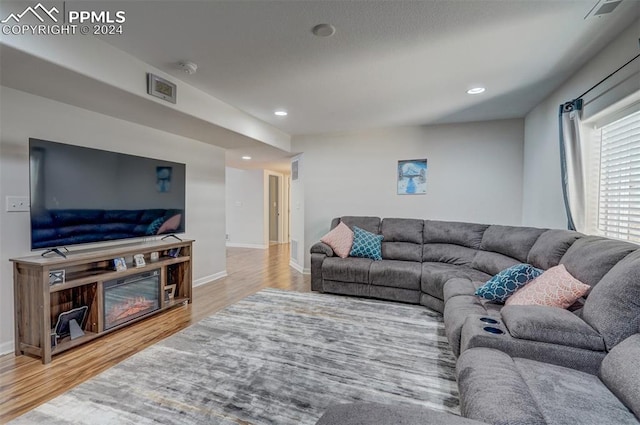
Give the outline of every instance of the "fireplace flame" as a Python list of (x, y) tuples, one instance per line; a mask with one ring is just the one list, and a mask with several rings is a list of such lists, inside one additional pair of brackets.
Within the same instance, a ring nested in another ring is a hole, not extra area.
[(107, 322), (111, 324), (137, 314), (146, 310), (153, 309), (155, 306), (155, 300), (148, 300), (143, 296), (136, 297), (130, 298), (123, 302), (112, 307), (107, 316)]

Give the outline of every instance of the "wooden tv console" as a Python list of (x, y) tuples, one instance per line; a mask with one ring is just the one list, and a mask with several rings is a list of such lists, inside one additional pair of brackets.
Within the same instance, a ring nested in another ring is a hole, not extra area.
[[(67, 252), (67, 259), (51, 253), (47, 257), (33, 256), (9, 259), (13, 262), (15, 325), (15, 356), (26, 354), (41, 358), (44, 364), (49, 363), (53, 356), (135, 322), (173, 307), (192, 302), (192, 240), (133, 243), (108, 247)], [(103, 286), (104, 282), (130, 277), (146, 271), (159, 270), (160, 292), (158, 309), (108, 329), (105, 328), (104, 296)], [(55, 341), (52, 332), (60, 313), (86, 305), (88, 308), (83, 328), (85, 335), (72, 340), (68, 337)], [(50, 272), (64, 270), (64, 283), (50, 284)], [(128, 269), (120, 271), (114, 270), (113, 259), (121, 257), (125, 259)], [(133, 257), (137, 254), (143, 254), (146, 265), (136, 268)], [(172, 299), (165, 295), (165, 286), (176, 284)], [(151, 252), (159, 252), (159, 259), (151, 261)], [(169, 255), (170, 251), (179, 248), (179, 254), (174, 257)]]

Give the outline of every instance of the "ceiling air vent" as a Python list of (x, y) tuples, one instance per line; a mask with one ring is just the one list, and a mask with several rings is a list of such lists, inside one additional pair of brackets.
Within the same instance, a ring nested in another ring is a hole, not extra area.
[(619, 5), (623, 0), (599, 0), (584, 18), (585, 19), (593, 17), (599, 17), (610, 13), (614, 11)]

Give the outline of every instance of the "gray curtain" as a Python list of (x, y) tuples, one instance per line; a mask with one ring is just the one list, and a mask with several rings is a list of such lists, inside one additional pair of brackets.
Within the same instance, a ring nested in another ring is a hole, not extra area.
[(586, 210), (585, 205), (586, 199), (585, 186), (586, 178), (584, 170), (583, 150), (580, 134), (580, 117), (583, 103), (582, 99), (576, 99), (559, 106), (559, 127), (561, 172), (563, 193), (569, 229), (585, 232)]

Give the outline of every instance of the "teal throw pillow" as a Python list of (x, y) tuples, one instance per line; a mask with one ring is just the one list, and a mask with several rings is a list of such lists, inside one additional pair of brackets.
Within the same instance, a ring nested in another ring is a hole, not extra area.
[(353, 244), (349, 256), (354, 257), (369, 258), (375, 260), (382, 260), (381, 243), (383, 239), (383, 235), (377, 235), (362, 229), (356, 226), (353, 227), (354, 237)]
[(503, 303), (514, 293), (529, 282), (541, 275), (544, 271), (527, 264), (518, 264), (501, 271), (476, 290), (475, 295), (479, 296), (488, 300)]
[(156, 235), (158, 231), (163, 224), (165, 220), (164, 217), (159, 217), (149, 224), (146, 231), (146, 235)]

